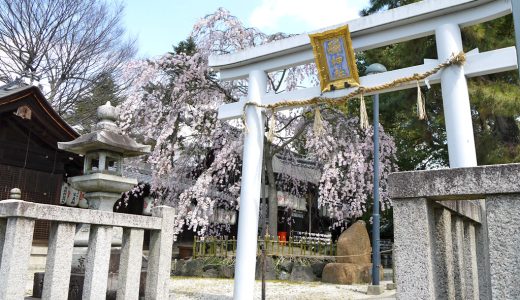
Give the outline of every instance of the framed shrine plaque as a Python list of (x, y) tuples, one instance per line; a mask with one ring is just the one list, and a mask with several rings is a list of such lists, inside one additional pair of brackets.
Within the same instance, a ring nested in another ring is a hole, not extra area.
[(314, 54), (316, 64), (320, 81), (321, 91), (324, 92), (356, 86), (359, 86), (359, 78), (349, 30), (347, 25), (341, 27), (323, 32), (309, 35)]

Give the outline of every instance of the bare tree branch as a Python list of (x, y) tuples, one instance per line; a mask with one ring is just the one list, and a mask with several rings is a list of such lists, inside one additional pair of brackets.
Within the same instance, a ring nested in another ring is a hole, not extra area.
[(300, 137), (301, 133), (302, 134), (309, 124), (311, 124), (313, 121), (309, 119), (304, 119), (306, 120), (302, 121), (298, 128), (295, 130), (294, 134), (290, 138), (279, 145), (272, 145), (272, 149), (271, 154), (272, 157), (276, 154), (283, 150), (292, 142), (296, 139)]
[(119, 77), (123, 64), (136, 54), (135, 39), (127, 39), (121, 21), (124, 6), (117, 3), (113, 4), (100, 0), (0, 0), (0, 81), (5, 83), (20, 78), (28, 79), (29, 83), (39, 82), (47, 98), (60, 114), (72, 111), (76, 102), (88, 95), (101, 74), (110, 74), (115, 78)]

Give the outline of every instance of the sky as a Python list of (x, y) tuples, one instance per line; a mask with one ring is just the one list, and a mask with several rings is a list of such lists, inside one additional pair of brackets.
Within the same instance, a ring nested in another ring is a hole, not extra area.
[(124, 23), (130, 35), (138, 38), (139, 56), (143, 58), (158, 56), (172, 50), (172, 46), (188, 37), (194, 24), (201, 18), (216, 11), (220, 6), (228, 10), (248, 27), (255, 27), (266, 33), (273, 33), (280, 32), (297, 34), (311, 31), (348, 21), (357, 18), (360, 10), (368, 5), (369, 0), (218, 0), (124, 0), (125, 8)]

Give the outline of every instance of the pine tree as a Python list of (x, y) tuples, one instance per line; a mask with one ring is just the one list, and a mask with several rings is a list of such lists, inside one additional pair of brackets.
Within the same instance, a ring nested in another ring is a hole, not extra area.
[[(417, 120), (416, 113), (416, 89), (381, 94), (380, 119), (385, 128), (395, 139), (397, 147), (398, 164), (400, 170), (424, 169), (433, 167), (448, 166), (448, 154), (441, 89), (439, 85), (432, 85), (430, 89), (423, 87), (421, 91), (425, 94), (428, 119), (423, 121)], [(518, 75), (517, 71), (513, 71), (468, 79), (478, 165), (520, 161), (520, 134), (517, 117), (520, 113)], [(391, 70), (422, 64), (424, 58), (437, 58), (435, 36), (430, 36), (363, 52), (365, 65), (377, 62), (381, 63)], [(511, 14), (495, 20), (462, 29), (463, 47), (466, 52), (478, 47), (481, 52), (514, 45), (514, 34)], [(364, 15), (418, 1), (371, 0), (369, 7), (360, 13)]]
[(96, 112), (98, 107), (104, 104), (109, 100), (113, 106), (119, 105), (123, 99), (120, 95), (120, 90), (114, 81), (114, 80), (110, 74), (101, 74), (93, 86), (89, 94), (77, 101), (73, 112), (65, 117), (67, 121), (72, 125), (79, 125), (75, 127), (80, 131), (85, 132), (90, 130), (91, 126), (95, 124), (97, 120)]

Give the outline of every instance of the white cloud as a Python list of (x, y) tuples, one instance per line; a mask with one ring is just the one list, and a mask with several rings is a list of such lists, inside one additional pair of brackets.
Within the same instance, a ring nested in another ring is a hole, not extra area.
[(267, 32), (278, 32), (299, 33), (314, 30), (333, 25), (342, 23), (359, 17), (359, 11), (368, 5), (368, 0), (262, 0), (261, 4), (253, 10), (249, 20), (251, 25)]

